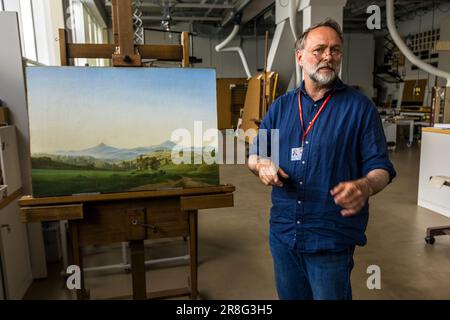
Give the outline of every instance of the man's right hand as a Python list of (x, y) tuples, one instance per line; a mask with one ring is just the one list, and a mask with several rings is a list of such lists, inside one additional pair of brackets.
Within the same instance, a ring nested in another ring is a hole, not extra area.
[[(259, 158), (257, 161), (252, 163), (251, 166), (249, 162), (249, 166), (260, 179), (262, 183), (268, 186), (269, 185), (280, 187), (284, 186), (280, 178), (288, 179), (289, 177), (283, 169), (277, 167), (271, 160)], [(251, 160), (256, 160), (255, 158)]]

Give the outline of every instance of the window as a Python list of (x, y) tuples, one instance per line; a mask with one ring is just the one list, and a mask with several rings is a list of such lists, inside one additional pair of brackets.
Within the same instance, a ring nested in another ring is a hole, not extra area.
[[(73, 43), (102, 43), (107, 42), (108, 36), (107, 27), (96, 7), (94, 0), (67, 0), (68, 8), (64, 16), (63, 0), (0, 0), (0, 11), (14, 11), (18, 13), (22, 49), (24, 57), (29, 60), (34, 64), (55, 65), (59, 65), (59, 54), (58, 29), (65, 28), (71, 33)], [(87, 64), (91, 66), (102, 66), (109, 65), (109, 60), (99, 59), (77, 59), (76, 65), (83, 66)]]
[(5, 11), (13, 11), (18, 13), (21, 41), (22, 49), (22, 53), (25, 58), (32, 60), (37, 60), (37, 53), (35, 39), (34, 35), (35, 33), (33, 19), (33, 9), (31, 4), (31, 0), (1, 0), (1, 9)]
[[(98, 44), (107, 42), (107, 31), (105, 23), (99, 19), (99, 15), (94, 13), (95, 5), (93, 1), (85, 0), (70, 0), (70, 6), (68, 10), (70, 14), (70, 21), (73, 43), (98, 43)], [(104, 59), (76, 59), (75, 64), (78, 66), (90, 65), (88, 66), (102, 66), (109, 65), (109, 61)]]

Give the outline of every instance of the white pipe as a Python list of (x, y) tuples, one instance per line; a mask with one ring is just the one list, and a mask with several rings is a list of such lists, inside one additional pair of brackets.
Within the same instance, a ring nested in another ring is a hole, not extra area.
[(394, 15), (394, 0), (386, 0), (386, 16), (388, 29), (393, 40), (397, 46), (400, 50), (411, 63), (415, 65), (419, 68), (433, 75), (446, 79), (447, 83), (446, 86), (450, 86), (450, 73), (441, 70), (424, 62), (414, 55), (414, 53), (409, 49), (401, 38), (395, 26)]
[[(297, 15), (298, 7), (299, 3), (298, 0), (293, 0), (289, 1), (289, 9), (290, 25), (295, 41), (296, 41), (298, 37), (297, 26)], [(300, 85), (301, 77), (301, 69), (297, 62), (297, 61), (295, 56), (296, 76), (296, 87)]]
[(240, 28), (240, 26), (239, 25), (235, 25), (230, 35), (221, 43), (216, 46), (215, 49), (218, 52), (236, 51), (239, 55), (243, 64), (248, 79), (252, 77), (251, 74), (245, 55), (241, 47), (233, 47), (225, 48), (225, 46), (231, 42), (237, 34)]
[(227, 45), (229, 45), (227, 44), (233, 40), (233, 39), (237, 34), (240, 28), (239, 25), (235, 25), (231, 33), (222, 43), (218, 44), (215, 48), (216, 51), (219, 52)]

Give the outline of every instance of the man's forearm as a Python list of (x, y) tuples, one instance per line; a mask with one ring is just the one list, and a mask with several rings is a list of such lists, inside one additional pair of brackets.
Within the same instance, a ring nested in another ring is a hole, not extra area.
[(368, 189), (370, 197), (371, 196), (372, 196), (383, 190), (389, 183), (390, 179), (390, 175), (389, 174), (386, 170), (382, 169), (376, 169), (369, 172), (366, 177), (362, 178), (362, 179), (365, 183)]

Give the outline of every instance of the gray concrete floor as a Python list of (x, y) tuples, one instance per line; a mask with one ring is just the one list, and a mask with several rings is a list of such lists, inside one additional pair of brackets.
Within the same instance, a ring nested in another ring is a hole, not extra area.
[[(430, 226), (449, 225), (450, 219), (417, 206), (417, 190), (420, 152), (418, 147), (400, 149), (390, 155), (399, 175), (387, 189), (370, 200), (371, 207), (369, 224), (367, 232), (368, 245), (355, 251), (355, 266), (352, 276), (354, 299), (450, 299), (450, 236), (437, 237), (434, 246), (424, 244), (425, 229)], [(268, 244), (268, 226), (270, 202), (270, 189), (260, 184), (244, 165), (221, 167), (221, 182), (236, 185), (235, 207), (201, 211), (199, 217), (199, 290), (202, 299), (276, 299), (272, 262)], [(86, 286), (91, 290), (91, 298), (98, 299), (131, 294), (131, 274), (121, 271), (97, 271), (86, 274)], [(188, 265), (180, 262), (169, 265), (147, 267), (147, 290), (152, 291), (187, 286)], [(52, 264), (49, 268), (49, 278), (35, 281), (26, 294), (25, 299), (71, 299), (74, 295), (65, 288), (65, 280), (60, 276), (61, 266)], [(121, 263), (121, 246), (108, 247), (85, 248), (85, 266)], [(158, 241), (147, 246), (148, 259), (180, 255), (187, 253), (185, 244), (180, 238), (172, 241)], [(366, 283), (368, 278), (367, 267), (377, 265), (381, 270), (381, 290), (368, 290)]]

